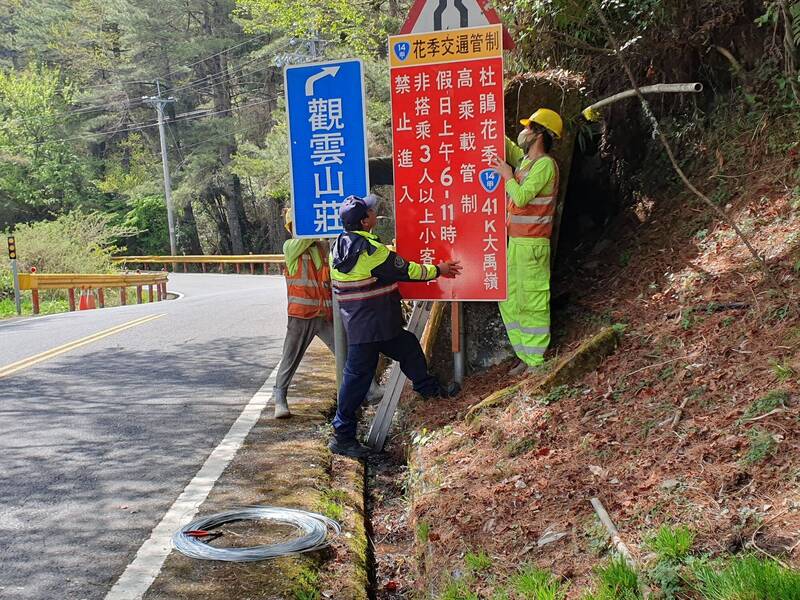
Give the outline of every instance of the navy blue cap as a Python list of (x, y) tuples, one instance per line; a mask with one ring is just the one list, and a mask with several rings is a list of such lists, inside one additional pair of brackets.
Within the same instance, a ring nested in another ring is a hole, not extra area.
[(362, 220), (367, 217), (368, 210), (375, 209), (378, 200), (377, 196), (371, 194), (364, 198), (352, 195), (345, 199), (339, 209), (339, 214), (343, 225), (346, 230), (358, 229)]

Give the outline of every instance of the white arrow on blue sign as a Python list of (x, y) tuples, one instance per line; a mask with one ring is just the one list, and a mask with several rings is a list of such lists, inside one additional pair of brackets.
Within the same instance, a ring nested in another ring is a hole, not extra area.
[(284, 71), (290, 153), (290, 165), (294, 236), (301, 238), (335, 237), (343, 231), (338, 213), (339, 205), (349, 195), (365, 196), (369, 190), (365, 103), (362, 62), (356, 58), (336, 61), (289, 66)]

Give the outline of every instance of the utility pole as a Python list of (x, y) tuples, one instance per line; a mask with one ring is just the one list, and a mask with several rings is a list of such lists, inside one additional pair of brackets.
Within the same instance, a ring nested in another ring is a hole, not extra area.
[(171, 255), (175, 256), (177, 253), (174, 220), (174, 213), (171, 192), (171, 179), (169, 170), (166, 141), (164, 122), (164, 108), (166, 105), (176, 103), (175, 97), (161, 98), (160, 82), (156, 79), (157, 96), (149, 96), (142, 97), (144, 103), (152, 105), (157, 110), (160, 139), (164, 184), (167, 213)]

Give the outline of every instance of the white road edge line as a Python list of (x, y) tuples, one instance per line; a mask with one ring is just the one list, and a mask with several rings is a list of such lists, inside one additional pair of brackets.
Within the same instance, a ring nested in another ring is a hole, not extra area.
[(160, 572), (164, 562), (172, 549), (171, 538), (176, 531), (194, 517), (216, 482), (242, 445), (252, 428), (259, 419), (263, 411), (273, 394), (272, 389), (275, 383), (278, 367), (276, 366), (262, 386), (250, 400), (219, 445), (214, 449), (198, 472), (152, 531), (150, 536), (139, 549), (135, 557), (105, 597), (105, 600), (139, 600), (145, 594)]

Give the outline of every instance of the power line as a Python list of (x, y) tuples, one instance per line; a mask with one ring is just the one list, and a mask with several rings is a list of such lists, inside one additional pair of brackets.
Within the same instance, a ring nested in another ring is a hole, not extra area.
[[(172, 93), (194, 87), (199, 87), (206, 84), (208, 80), (218, 76), (227, 75), (227, 76), (244, 75), (243, 69), (249, 65), (264, 59), (273, 59), (273, 56), (262, 56), (250, 60), (245, 63), (234, 68), (223, 71), (214, 72), (203, 77), (168, 91)], [(69, 117), (75, 115), (102, 111), (115, 106), (115, 102), (109, 102), (104, 104), (67, 111), (55, 115), (55, 118)], [(7, 121), (17, 123), (33, 121), (42, 118), (35, 116), (28, 117), (17, 117)], [(125, 108), (129, 110), (140, 106), (143, 104), (141, 99), (132, 100), (126, 99), (127, 105)], [(276, 49), (274, 52), (279, 52), (291, 45), (291, 42)], [(255, 73), (260, 71), (256, 70), (254, 71), (248, 71), (247, 74)], [(211, 56), (217, 56), (221, 53)], [(197, 64), (204, 61), (198, 61)]]
[[(40, 146), (49, 143), (60, 142), (77, 141), (96, 138), (99, 136), (107, 136), (132, 131), (139, 131), (158, 126), (158, 121), (146, 123), (136, 124), (135, 126), (117, 130), (102, 132), (52, 140), (19, 144), (10, 144), (6, 147), (14, 147), (19, 148)], [(212, 112), (197, 116), (171, 120), (170, 123), (179, 123), (240, 110), (273, 101), (281, 96), (276, 96), (239, 106)]]
[[(200, 59), (187, 65), (180, 65), (174, 69), (188, 69), (210, 59), (272, 34), (272, 32), (266, 32), (248, 39), (238, 44), (229, 47), (209, 56)], [(152, 84), (153, 79), (148, 80), (139, 80), (121, 81), (117, 83), (108, 83), (85, 86), (87, 89), (91, 89), (116, 85), (121, 85), (147, 83)], [(155, 79), (169, 79), (169, 74), (154, 78)]]

